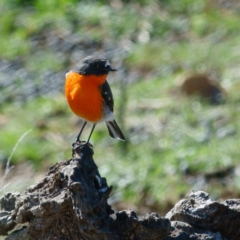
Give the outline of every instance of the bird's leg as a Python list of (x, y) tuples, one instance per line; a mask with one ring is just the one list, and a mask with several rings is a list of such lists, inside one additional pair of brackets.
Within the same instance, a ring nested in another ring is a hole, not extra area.
[(86, 126), (87, 122), (85, 121), (77, 137), (76, 141), (79, 142), (80, 137), (85, 126)]
[(86, 144), (88, 144), (90, 140), (92, 134), (96, 125), (97, 124), (93, 124), (93, 126), (87, 141)]

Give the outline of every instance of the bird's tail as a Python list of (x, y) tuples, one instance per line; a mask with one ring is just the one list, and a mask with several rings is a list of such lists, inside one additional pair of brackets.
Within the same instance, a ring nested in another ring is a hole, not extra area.
[(115, 120), (111, 121), (106, 121), (105, 123), (108, 129), (109, 134), (112, 138), (117, 139), (124, 141), (125, 141), (125, 138), (121, 130), (117, 124)]

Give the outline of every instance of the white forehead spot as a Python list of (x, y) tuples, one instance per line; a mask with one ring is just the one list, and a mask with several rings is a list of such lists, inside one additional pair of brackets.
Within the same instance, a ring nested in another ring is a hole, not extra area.
[(110, 66), (110, 64), (108, 60), (105, 64), (105, 68), (106, 67)]

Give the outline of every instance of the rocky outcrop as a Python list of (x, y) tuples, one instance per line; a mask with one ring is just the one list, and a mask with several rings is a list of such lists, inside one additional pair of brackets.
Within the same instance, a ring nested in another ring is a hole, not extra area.
[(36, 185), (30, 187), (23, 193), (7, 193), (0, 200), (0, 235), (6, 235), (8, 240), (18, 239), (37, 239), (41, 240), (50, 239), (87, 239), (110, 240), (131, 239), (142, 240), (161, 239), (165, 240), (196, 239), (230, 239), (234, 240), (240, 239), (240, 231), (238, 226), (240, 226), (240, 200), (234, 199), (220, 202), (212, 201), (207, 193), (200, 191), (190, 193), (188, 197), (178, 202), (172, 210), (163, 218), (156, 213), (149, 213), (142, 217), (138, 217), (134, 211), (128, 210), (123, 210), (115, 213), (107, 201), (112, 190), (112, 186), (108, 186), (106, 179), (101, 176), (96, 165), (92, 159), (93, 151), (92, 146), (81, 143), (73, 143), (73, 158), (58, 163), (51, 167), (45, 178)]

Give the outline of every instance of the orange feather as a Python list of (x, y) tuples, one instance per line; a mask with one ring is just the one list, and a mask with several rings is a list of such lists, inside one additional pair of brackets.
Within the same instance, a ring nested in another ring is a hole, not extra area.
[(73, 112), (78, 116), (86, 120), (87, 121), (95, 123), (100, 121), (102, 118), (102, 112), (103, 114), (102, 107), (103, 99), (101, 94), (100, 87), (106, 80), (106, 75), (97, 76), (93, 75), (81, 75), (75, 72), (69, 72), (66, 76), (66, 80), (65, 91), (67, 100), (70, 107)]

